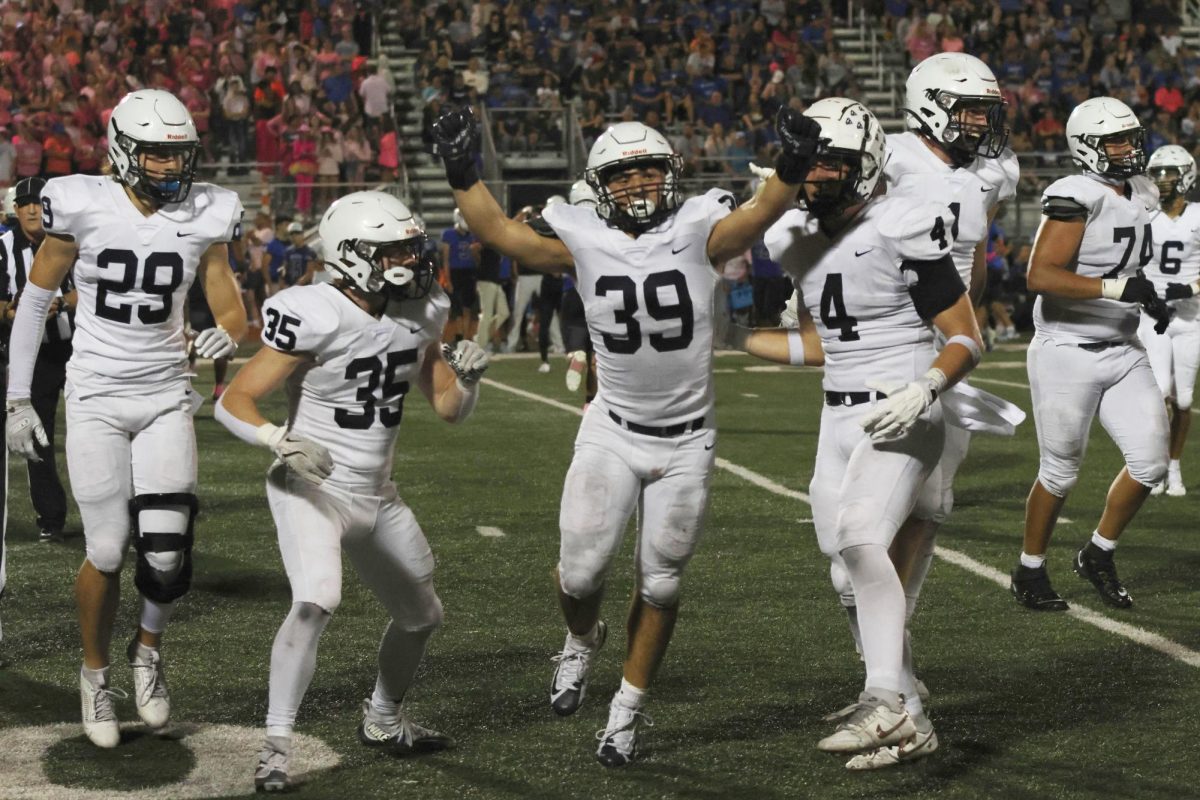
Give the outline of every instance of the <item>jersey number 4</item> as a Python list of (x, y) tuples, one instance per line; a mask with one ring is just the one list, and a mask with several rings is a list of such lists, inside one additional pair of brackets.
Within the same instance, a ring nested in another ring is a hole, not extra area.
[[(680, 332), (673, 336), (657, 333), (648, 335), (649, 344), (660, 353), (686, 349), (692, 341), (694, 332), (694, 312), (685, 276), (678, 269), (649, 274), (643, 282), (642, 291), (648, 314), (654, 319), (660, 321), (680, 320)], [(622, 294), (622, 307), (614, 310), (615, 321), (626, 327), (624, 335), (602, 334), (605, 349), (614, 354), (634, 354), (640, 349), (642, 342), (641, 328), (635, 317), (639, 307), (636, 284), (631, 277), (623, 275), (605, 275), (596, 281), (595, 293), (598, 297), (613, 293)], [(676, 296), (676, 303), (664, 304), (659, 300), (658, 289), (672, 286)]]
[[(97, 282), (96, 313), (98, 317), (124, 324), (132, 324), (135, 306), (139, 322), (149, 325), (164, 323), (172, 312), (174, 291), (182, 284), (184, 273), (182, 256), (177, 253), (154, 252), (147, 257), (144, 263), (140, 263), (137, 254), (129, 250), (108, 248), (97, 256), (96, 267), (107, 274), (111, 270), (121, 268), (120, 278), (101, 277)], [(136, 285), (143, 294), (158, 296), (162, 302), (159, 306), (129, 303), (108, 303), (108, 293), (127, 294), (134, 290)]]
[[(387, 353), (386, 358), (375, 356), (354, 359), (347, 366), (345, 373), (346, 380), (353, 381), (366, 374), (367, 380), (357, 391), (355, 398), (361, 405), (358, 410), (336, 409), (334, 415), (335, 422), (340, 428), (362, 430), (370, 428), (377, 417), (384, 427), (395, 427), (401, 423), (404, 397), (410, 389), (409, 381), (395, 381), (396, 369), (417, 362), (418, 352), (416, 348)], [(399, 395), (399, 402), (396, 408), (376, 408), (377, 403), (384, 402)]]
[(856, 341), (860, 338), (858, 333), (855, 329), (858, 319), (847, 313), (843, 295), (843, 282), (841, 273), (829, 273), (826, 277), (821, 296), (820, 305), (820, 313), (822, 322), (829, 331), (839, 330), (838, 341)]

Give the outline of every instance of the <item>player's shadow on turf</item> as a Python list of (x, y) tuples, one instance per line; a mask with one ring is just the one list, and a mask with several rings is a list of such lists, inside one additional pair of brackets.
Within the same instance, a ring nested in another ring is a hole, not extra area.
[(204, 571), (195, 578), (192, 591), (209, 593), (228, 600), (251, 601), (265, 601), (288, 596), (290, 590), (285, 576), (277, 570), (248, 570), (237, 568), (224, 568), (220, 565), (206, 564)]

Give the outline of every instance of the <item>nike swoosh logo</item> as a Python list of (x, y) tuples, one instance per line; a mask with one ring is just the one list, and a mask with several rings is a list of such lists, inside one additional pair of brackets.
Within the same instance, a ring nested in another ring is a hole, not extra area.
[(671, 255), (675, 255), (690, 247), (690, 243), (678, 249), (672, 248)]
[(422, 326), (412, 327), (404, 326), (409, 329), (411, 333), (416, 334), (422, 330)]
[(980, 187), (980, 191), (985, 193), (990, 192), (990, 187)]
[(860, 257), (872, 251), (875, 248), (869, 248), (862, 251), (856, 251), (855, 253), (856, 257)]
[(877, 724), (876, 731), (877, 736), (881, 740), (885, 739), (897, 730), (903, 725), (907, 718), (906, 716), (902, 716), (899, 722), (898, 722), (893, 726), (885, 731)]
[(184, 237), (192, 235), (191, 232), (176, 232), (176, 236), (181, 238)]
[(711, 450), (715, 447), (715, 443), (714, 445), (706, 445), (704, 449), (707, 451)]

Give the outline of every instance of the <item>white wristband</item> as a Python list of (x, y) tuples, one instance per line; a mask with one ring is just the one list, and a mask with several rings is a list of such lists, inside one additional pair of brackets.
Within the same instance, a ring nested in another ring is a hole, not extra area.
[(1119, 278), (1115, 279), (1102, 279), (1101, 284), (1101, 296), (1104, 298), (1119, 301), (1126, 285), (1128, 278)]
[(789, 361), (791, 365), (802, 366), (806, 364), (803, 338), (801, 335), (799, 329), (789, 329), (787, 338), (788, 344)]
[(258, 443), (270, 449), (274, 449), (284, 437), (287, 433), (287, 429), (270, 423), (264, 423), (255, 430), (255, 437)]
[(954, 336), (947, 340), (946, 345), (954, 344), (958, 344), (966, 348), (971, 353), (973, 364), (978, 364), (982, 356), (982, 352), (978, 343), (971, 337), (959, 334)]

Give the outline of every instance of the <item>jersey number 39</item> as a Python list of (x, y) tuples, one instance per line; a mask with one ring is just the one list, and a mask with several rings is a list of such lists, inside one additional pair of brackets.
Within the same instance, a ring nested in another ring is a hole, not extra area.
[[(659, 352), (684, 350), (691, 344), (694, 332), (694, 313), (686, 279), (682, 272), (674, 269), (647, 275), (641, 287), (648, 314), (657, 321), (680, 320), (679, 334), (670, 336), (660, 333), (650, 334), (647, 338), (651, 346)], [(634, 354), (642, 345), (641, 327), (634, 315), (639, 309), (637, 286), (631, 277), (624, 275), (604, 275), (597, 280), (595, 288), (596, 297), (619, 292), (622, 296), (622, 307), (614, 310), (615, 320), (626, 328), (623, 335), (604, 333), (602, 337), (606, 350), (615, 354)], [(676, 303), (663, 304), (659, 299), (658, 289), (672, 286), (676, 296)]]

